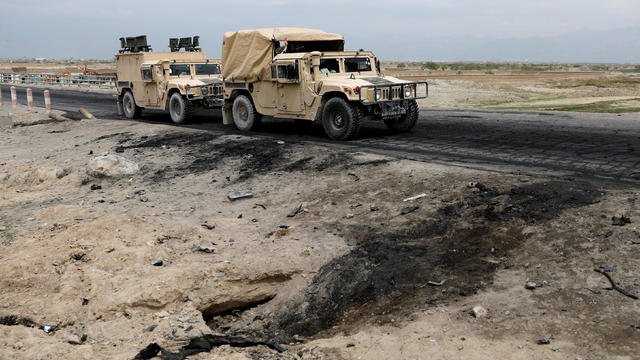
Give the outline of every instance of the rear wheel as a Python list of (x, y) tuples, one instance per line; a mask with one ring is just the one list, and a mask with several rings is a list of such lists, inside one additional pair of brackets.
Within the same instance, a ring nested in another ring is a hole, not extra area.
[(355, 105), (352, 105), (343, 99), (338, 97), (335, 97), (328, 100), (324, 106), (322, 116), (322, 123), (325, 131), (329, 138), (336, 140), (346, 140), (356, 136), (360, 129), (360, 123), (361, 117), (359, 108)]
[(177, 124), (181, 124), (189, 120), (192, 116), (193, 111), (193, 107), (191, 102), (183, 98), (180, 93), (176, 92), (171, 95), (169, 102), (169, 110), (172, 121)]
[(406, 113), (399, 118), (395, 119), (388, 119), (384, 120), (385, 124), (391, 131), (396, 132), (407, 132), (411, 130), (415, 125), (417, 121), (419, 113), (419, 109), (416, 100), (409, 100)]
[(244, 131), (249, 131), (254, 129), (259, 125), (261, 120), (261, 116), (256, 110), (252, 102), (247, 96), (243, 95), (238, 95), (234, 100), (232, 108), (233, 121), (238, 129)]
[(130, 119), (136, 119), (140, 118), (141, 114), (142, 108), (136, 105), (133, 95), (131, 91), (127, 91), (123, 96), (122, 102), (123, 104), (123, 111), (125, 116)]

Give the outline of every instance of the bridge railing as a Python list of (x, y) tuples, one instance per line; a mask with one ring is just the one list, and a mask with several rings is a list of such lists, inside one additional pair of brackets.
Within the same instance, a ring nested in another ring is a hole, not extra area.
[(5, 84), (19, 84), (32, 85), (55, 86), (66, 86), (110, 88), (115, 88), (116, 77), (113, 75), (101, 75), (79, 74), (62, 74), (40, 73), (0, 73), (0, 83)]

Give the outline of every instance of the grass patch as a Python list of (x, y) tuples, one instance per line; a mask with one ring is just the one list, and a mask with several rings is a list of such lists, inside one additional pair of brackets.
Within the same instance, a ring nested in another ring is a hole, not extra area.
[(640, 78), (632, 78), (620, 77), (622, 78), (602, 79), (594, 79), (574, 80), (570, 80), (558, 82), (549, 82), (548, 84), (553, 88), (574, 88), (588, 86), (603, 88), (628, 87), (632, 87), (640, 85)]
[(0, 243), (5, 246), (8, 246), (12, 244), (15, 238), (13, 234), (7, 231), (2, 231), (4, 232), (0, 232)]
[[(528, 105), (508, 107), (500, 107), (500, 110), (530, 110), (553, 111), (581, 112), (602, 113), (609, 113), (613, 114), (630, 113), (640, 112), (640, 107), (628, 106), (619, 106), (620, 101), (612, 100), (614, 101), (603, 101), (586, 104), (568, 104), (551, 106), (547, 105)], [(630, 99), (633, 100), (640, 100), (640, 98)], [(626, 102), (631, 100), (625, 100)]]

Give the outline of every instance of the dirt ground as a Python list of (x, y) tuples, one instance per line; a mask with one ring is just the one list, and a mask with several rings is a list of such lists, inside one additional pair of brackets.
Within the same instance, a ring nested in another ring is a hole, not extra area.
[[(160, 124), (100, 119), (8, 127), (5, 116), (0, 119), (0, 359), (149, 359), (156, 355), (168, 359), (634, 359), (640, 350), (639, 302), (625, 295), (639, 295), (640, 239), (636, 225), (640, 216), (638, 185), (576, 178), (497, 173), (406, 160), (303, 143), (279, 142), (269, 137), (229, 135)], [(139, 164), (139, 173), (120, 177), (97, 176), (87, 171), (90, 160), (108, 152)], [(254, 197), (230, 201), (229, 192), (249, 189)], [(603, 274), (593, 270), (604, 271), (623, 291), (615, 291)]]

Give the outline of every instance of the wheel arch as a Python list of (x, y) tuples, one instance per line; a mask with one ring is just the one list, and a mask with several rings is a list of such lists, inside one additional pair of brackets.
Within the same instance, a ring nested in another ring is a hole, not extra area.
[(346, 95), (342, 92), (338, 91), (328, 91), (322, 95), (321, 102), (316, 113), (314, 121), (320, 121), (322, 120), (322, 116), (323, 110), (325, 105), (328, 100), (335, 97), (339, 97), (346, 101), (348, 104), (350, 101)]
[(165, 104), (165, 111), (169, 111), (169, 105), (171, 97), (174, 93), (179, 93), (182, 95), (179, 89), (175, 87), (171, 88), (167, 91), (167, 96)]

